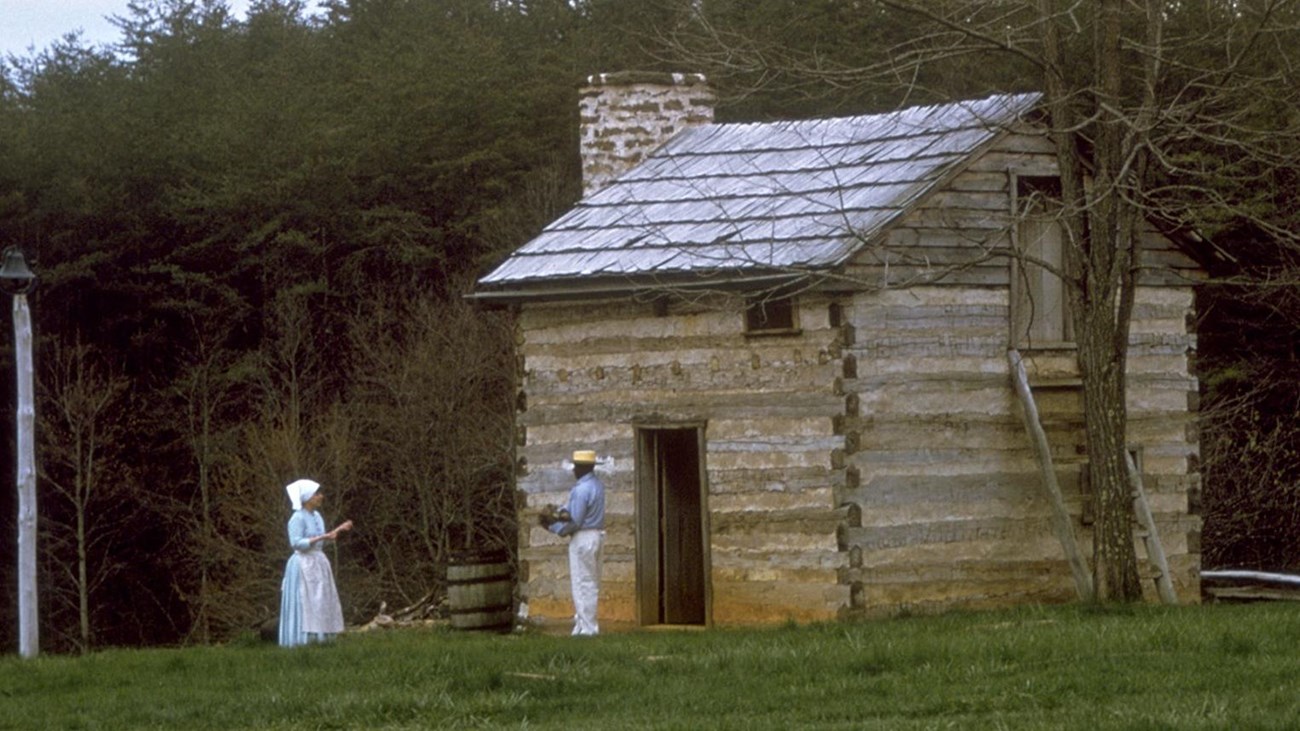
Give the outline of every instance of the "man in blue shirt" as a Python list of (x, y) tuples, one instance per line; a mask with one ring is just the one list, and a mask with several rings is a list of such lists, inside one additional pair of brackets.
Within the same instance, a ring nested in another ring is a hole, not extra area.
[(571, 490), (566, 508), (557, 515), (543, 517), (545, 527), (552, 532), (570, 538), (569, 559), (572, 598), (575, 611), (574, 635), (597, 635), (599, 630), (597, 618), (602, 549), (605, 536), (605, 497), (603, 483), (595, 476), (596, 452), (589, 450), (580, 450), (573, 453), (573, 473), (577, 482)]

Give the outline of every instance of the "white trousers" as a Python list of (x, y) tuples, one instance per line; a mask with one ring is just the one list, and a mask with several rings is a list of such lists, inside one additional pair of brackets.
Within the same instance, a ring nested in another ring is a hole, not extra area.
[(601, 570), (601, 558), (605, 532), (597, 529), (585, 529), (577, 532), (571, 537), (569, 545), (569, 562), (572, 598), (575, 610), (575, 620), (572, 635), (596, 635), (599, 631), (597, 616)]

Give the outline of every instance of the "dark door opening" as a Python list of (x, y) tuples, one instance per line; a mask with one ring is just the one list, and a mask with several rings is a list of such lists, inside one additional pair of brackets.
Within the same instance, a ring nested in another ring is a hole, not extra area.
[(702, 454), (703, 432), (696, 428), (642, 428), (637, 431), (637, 587), (639, 623), (643, 625), (665, 624), (702, 625), (708, 623), (708, 581), (707, 512)]

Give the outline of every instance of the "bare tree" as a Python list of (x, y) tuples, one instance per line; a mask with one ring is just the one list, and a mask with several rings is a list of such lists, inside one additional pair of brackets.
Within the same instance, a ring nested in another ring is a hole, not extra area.
[(83, 653), (91, 648), (94, 638), (92, 594), (116, 573), (111, 548), (127, 528), (130, 500), (122, 500), (133, 476), (121, 459), (126, 422), (129, 412), (128, 380), (105, 364), (93, 347), (79, 342), (68, 344), (55, 342), (41, 384), (41, 466), (42, 482), (59, 503), (43, 510), (47, 562), (52, 568), (54, 598), (70, 596), (76, 608), (77, 630), (68, 633)]
[(192, 610), (191, 635), (204, 645), (214, 639), (214, 614), (221, 610), (219, 573), (224, 568), (220, 550), (223, 543), (219, 529), (218, 504), (224, 497), (220, 489), (223, 465), (228, 465), (236, 432), (224, 415), (230, 409), (240, 382), (240, 370), (228, 361), (223, 351), (201, 347), (171, 389), (181, 413), (181, 438), (193, 461), (193, 486), (188, 492), (172, 493), (169, 515), (183, 528), (175, 534), (178, 540), (175, 555), (181, 558), (180, 569), (190, 575), (176, 579), (176, 587)]
[[(229, 589), (239, 613), (231, 617), (232, 626), (247, 627), (273, 617), (277, 613), (279, 582), (289, 550), (285, 529), (290, 511), (282, 487), (294, 478), (305, 477), (321, 481), (329, 499), (325, 510), (332, 525), (346, 518), (355, 518), (358, 528), (343, 545), (331, 548), (355, 556), (352, 545), (373, 531), (373, 519), (356, 513), (356, 494), (363, 466), (362, 443), (340, 397), (328, 386), (336, 380), (316, 343), (316, 330), (309, 307), (312, 296), (289, 291), (278, 297), (269, 312), (267, 337), (254, 380), (254, 417), (240, 428), (238, 475), (232, 474), (228, 489), (239, 497), (227, 502), (223, 515), (224, 532), (231, 543), (246, 550), (242, 566)], [(345, 608), (371, 603), (370, 592), (356, 576), (344, 585)], [(336, 572), (352, 572), (354, 561), (334, 561)]]
[(514, 362), (511, 354), (512, 322), (502, 314), (478, 312), (462, 301), (439, 302), (417, 297), (391, 297), (376, 302), (352, 321), (355, 360), (349, 367), (354, 376), (347, 410), (364, 445), (358, 494), (354, 503), (373, 523), (372, 530), (358, 531), (357, 540), (366, 542), (389, 597), (414, 602), (435, 587), (449, 555), (455, 551), (514, 548), (513, 455)]
[[(1254, 216), (1252, 182), (1279, 169), (1297, 169), (1297, 47), (1299, 11), (1291, 0), (1206, 0), (1199, 2), (1100, 0), (878, 0), (859, 4), (863, 14), (906, 18), (895, 26), (907, 33), (869, 59), (846, 64), (822, 55), (803, 56), (796, 64), (789, 52), (777, 53), (716, 22), (708, 2), (691, 3), (669, 44), (692, 68), (733, 80), (771, 78), (773, 58), (784, 75), (799, 75), (841, 88), (894, 85), (900, 98), (940, 98), (971, 92), (959, 80), (974, 76), (990, 84), (1035, 85), (1044, 93), (1043, 105), (1060, 172), (1060, 220), (1066, 236), (1065, 261), (1051, 270), (1066, 283), (1082, 378), (1090, 472), (1097, 500), (1094, 582), (1100, 600), (1131, 600), (1142, 596), (1131, 532), (1132, 506), (1126, 468), (1126, 359), (1138, 272), (1160, 264), (1141, 260), (1138, 242), (1145, 220), (1213, 226), (1228, 219)], [(1263, 218), (1259, 227), (1294, 247), (1295, 233)], [(988, 64), (999, 64), (1003, 72), (989, 77)]]

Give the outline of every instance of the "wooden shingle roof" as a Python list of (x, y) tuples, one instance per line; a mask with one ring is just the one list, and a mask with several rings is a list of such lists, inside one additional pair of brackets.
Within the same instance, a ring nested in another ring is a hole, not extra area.
[(747, 279), (784, 271), (828, 269), (843, 263), (862, 243), (877, 235), (1039, 102), (1039, 94), (1018, 94), (914, 108), (876, 115), (765, 123), (710, 124), (684, 131), (626, 173), (575, 206), (479, 281), (477, 297), (542, 297), (562, 287), (633, 288), (659, 282), (699, 279)]

